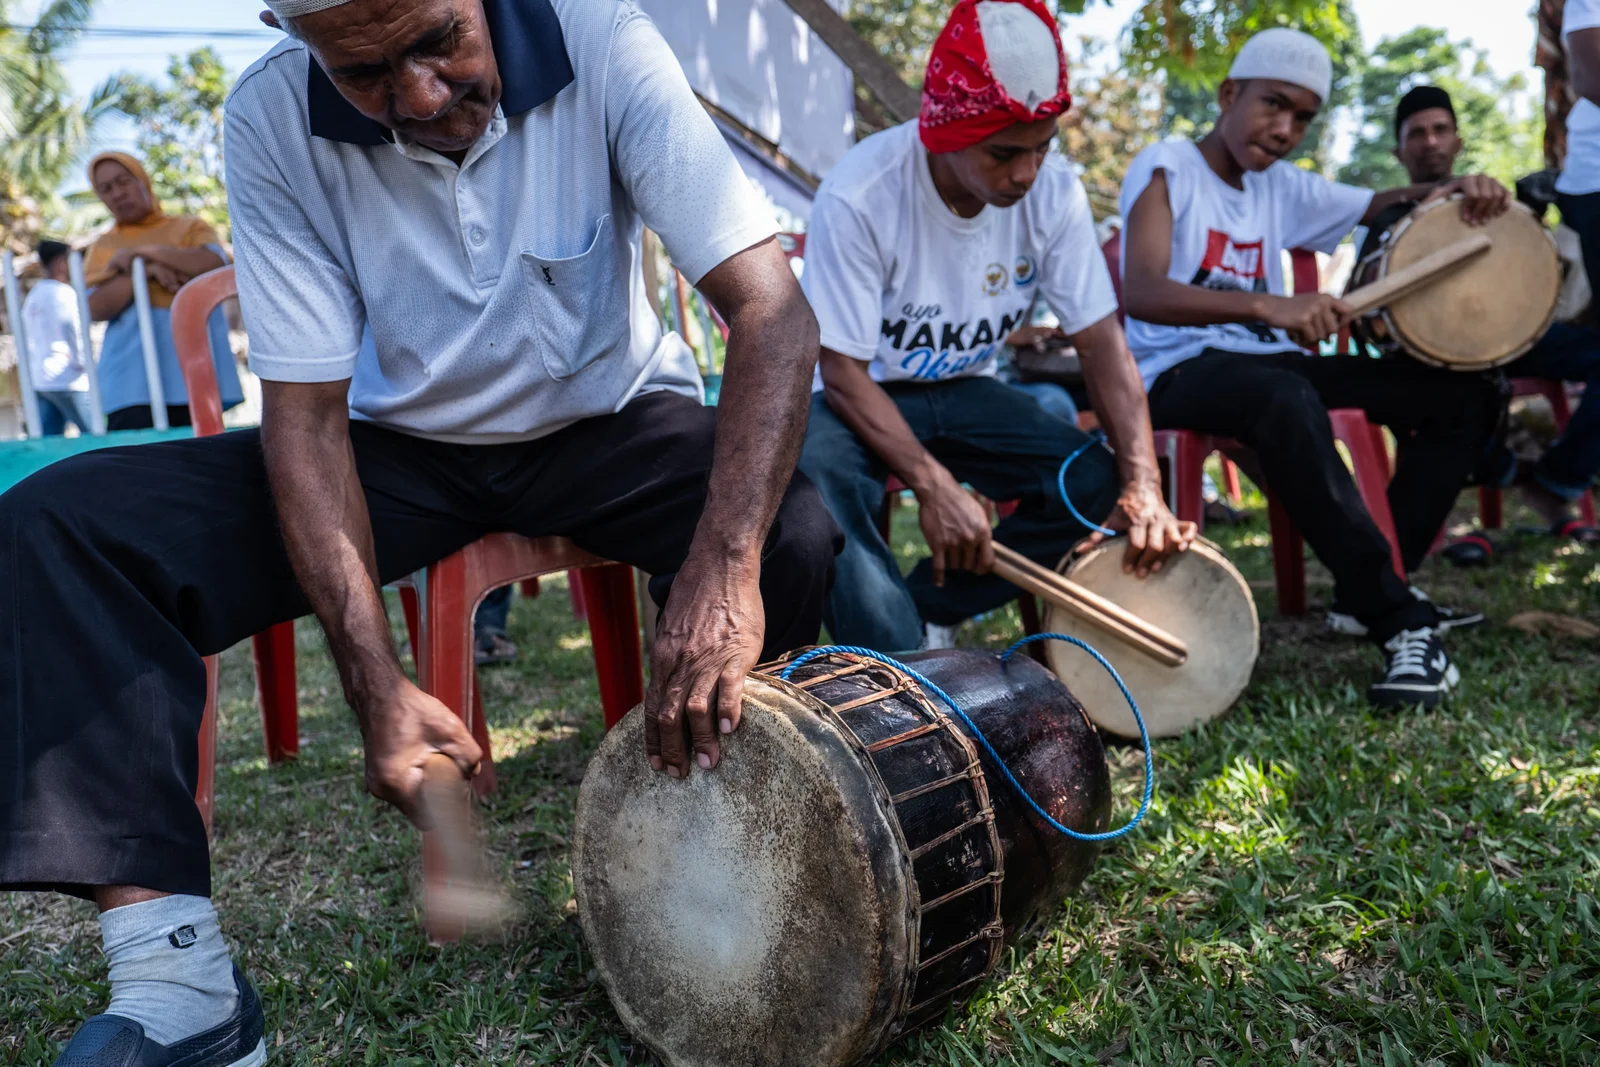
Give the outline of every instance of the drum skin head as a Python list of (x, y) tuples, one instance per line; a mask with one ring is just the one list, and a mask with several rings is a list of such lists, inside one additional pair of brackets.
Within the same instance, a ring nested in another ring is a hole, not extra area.
[[(1162, 570), (1144, 579), (1122, 572), (1125, 544), (1119, 540), (1104, 544), (1080, 558), (1066, 557), (1058, 569), (1073, 580), (1186, 642), (1188, 659), (1179, 667), (1166, 667), (1109, 632), (1051, 605), (1045, 614), (1045, 630), (1076, 636), (1101, 653), (1116, 669), (1137, 702), (1152, 738), (1175, 736), (1230, 709), (1249, 683), (1261, 647), (1259, 621), (1249, 586), (1216, 545), (1198, 538), (1188, 551), (1170, 559)], [(1137, 724), (1121, 692), (1107, 672), (1080, 649), (1061, 642), (1047, 644), (1050, 667), (1081, 702), (1095, 725), (1119, 737), (1138, 738)]]
[(622, 1023), (672, 1067), (840, 1067), (857, 1062), (885, 1043), (908, 990), (917, 929), (915, 883), (893, 809), (864, 752), (829, 720), (821, 703), (785, 683), (753, 676), (746, 683), (742, 727), (723, 741), (720, 767), (680, 782), (649, 768), (644, 755), (644, 715), (638, 707), (607, 735), (590, 765), (578, 801), (572, 860), (576, 897), (586, 942)]
[(1561, 293), (1562, 270), (1553, 237), (1521, 203), (1482, 227), (1470, 227), (1462, 220), (1460, 199), (1450, 199), (1422, 207), (1397, 226), (1389, 242), (1385, 269), (1390, 274), (1454, 243), (1481, 232), (1489, 235), (1494, 245), (1435, 282), (1395, 301), (1386, 310), (1391, 330), (1402, 346), (1421, 361), (1454, 370), (1471, 371), (1497, 367), (1525, 353), (1548, 329)]

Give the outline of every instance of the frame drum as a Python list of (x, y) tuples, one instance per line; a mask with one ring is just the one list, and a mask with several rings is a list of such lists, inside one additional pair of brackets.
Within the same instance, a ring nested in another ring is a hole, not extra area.
[[(572, 853), (574, 885), (587, 947), (623, 1023), (670, 1067), (839, 1067), (856, 1064), (965, 999), (998, 962), (1004, 943), (1080, 884), (1098, 855), (1099, 845), (1071, 840), (1039, 820), (960, 728), (907, 674), (864, 657), (835, 652), (801, 666), (790, 684), (776, 678), (785, 662), (763, 668), (747, 680), (742, 727), (723, 741), (719, 768), (679, 781), (650, 769), (643, 755), (644, 712), (637, 708), (604, 738), (580, 790)], [(1036, 800), (1056, 819), (1085, 833), (1105, 830), (1110, 808), (1109, 773), (1100, 741), (1076, 701), (1050, 673), (1021, 655), (1003, 664), (992, 652), (948, 649), (905, 658), (960, 703)]]
[(1354, 336), (1385, 351), (1401, 351), (1429, 365), (1457, 371), (1475, 371), (1501, 366), (1524, 354), (1550, 327), (1560, 295), (1564, 275), (1553, 236), (1525, 205), (1514, 202), (1506, 213), (1482, 227), (1469, 227), (1463, 220), (1459, 196), (1419, 207), (1394, 227), (1378, 250), (1359, 263), (1348, 296), (1358, 295), (1358, 287), (1371, 284), (1460, 240), (1484, 232), (1492, 239), (1492, 247), (1423, 287), (1355, 320)]
[[(1077, 637), (1098, 650), (1115, 667), (1142, 711), (1152, 738), (1175, 736), (1228, 710), (1246, 688), (1260, 652), (1260, 625), (1249, 585), (1214, 543), (1197, 538), (1188, 551), (1170, 558), (1162, 570), (1144, 579), (1122, 571), (1125, 546), (1120, 540), (1103, 544), (1080, 557), (1067, 556), (1057, 569), (1069, 578), (1184, 641), (1188, 647), (1188, 660), (1178, 668), (1163, 665), (1109, 632), (1051, 605), (1046, 608), (1044, 629)], [(1051, 669), (1083, 699), (1090, 718), (1101, 728), (1120, 737), (1138, 739), (1137, 723), (1111, 677), (1079, 649), (1061, 642), (1049, 642), (1046, 647)]]

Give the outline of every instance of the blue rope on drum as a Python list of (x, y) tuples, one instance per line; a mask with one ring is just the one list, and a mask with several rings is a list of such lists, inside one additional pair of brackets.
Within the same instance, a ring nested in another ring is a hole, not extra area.
[(885, 654), (859, 646), (839, 645), (824, 646), (804, 653), (785, 668), (780, 677), (787, 682), (799, 667), (833, 652), (860, 655), (902, 671), (951, 709), (1001, 770), (1012, 788), (1039, 817), (1060, 833), (1074, 839), (1089, 842), (1110, 841), (1126, 835), (1142, 822), (1148, 811), (1153, 797), (1154, 775), (1152, 747), (1142, 714), (1126, 685), (1112, 666), (1099, 652), (1078, 638), (1058, 633), (1044, 633), (1026, 637), (1014, 643), (1000, 657), (1002, 664), (1008, 663), (1015, 653), (1026, 645), (1047, 640), (1057, 640), (1071, 644), (1089, 653), (1110, 675), (1127, 701), (1138, 725), (1144, 756), (1144, 787), (1140, 808), (1125, 826), (1103, 833), (1083, 833), (1059, 823), (1026, 791), (982, 732), (954, 699), (936, 684), (909, 666)]
[(1072, 501), (1066, 487), (1066, 475), (1072, 464), (1084, 454), (1104, 440), (1103, 434), (1097, 431), (1086, 442), (1064, 460), (1058, 472), (1057, 480), (1059, 495), (1072, 516), (1083, 526), (1106, 537), (1118, 537), (1118, 532), (1093, 522), (1080, 513)]

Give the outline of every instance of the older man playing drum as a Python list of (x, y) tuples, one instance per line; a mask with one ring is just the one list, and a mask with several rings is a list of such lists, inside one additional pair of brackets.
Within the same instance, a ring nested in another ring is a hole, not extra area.
[[(94, 454), (55, 466), (0, 499), (0, 734), (10, 739), (0, 787), (0, 887), (65, 890), (98, 901), (111, 977), (111, 1008), (81, 1028), (59, 1064), (213, 1067), (264, 1062), (261, 1005), (228, 956), (212, 906), (206, 833), (192, 799), (205, 679), (201, 659), (277, 621), (316, 612), (365, 738), (368, 788), (407, 813), (415, 811), (424, 762), (442, 751), (469, 773), (482, 755), (459, 719), (407, 680), (394, 650), (378, 587), (496, 530), (569, 537), (594, 553), (647, 570), (664, 611), (651, 667), (649, 759), (675, 777), (717, 765), (719, 735), (738, 727), (741, 680), (760, 659), (815, 640), (840, 535), (812, 486), (795, 473), (819, 333), (758, 200), (652, 24), (624, 0), (270, 0), (266, 20), (292, 35), (244, 73), (227, 106), (228, 170), (241, 298), (265, 399), (262, 431)], [(638, 278), (641, 225), (648, 224), (732, 325), (720, 414), (704, 408), (694, 362), (680, 338), (662, 334)]]

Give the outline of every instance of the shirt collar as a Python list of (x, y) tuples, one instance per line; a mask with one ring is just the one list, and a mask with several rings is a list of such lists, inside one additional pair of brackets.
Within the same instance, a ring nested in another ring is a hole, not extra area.
[[(549, 101), (575, 79), (560, 23), (550, 0), (484, 0), (484, 10), (502, 82), (501, 112), (508, 117), (523, 114)], [(394, 136), (387, 128), (361, 114), (339, 92), (315, 58), (308, 56), (307, 103), (312, 137), (363, 146), (376, 146), (391, 142)]]

